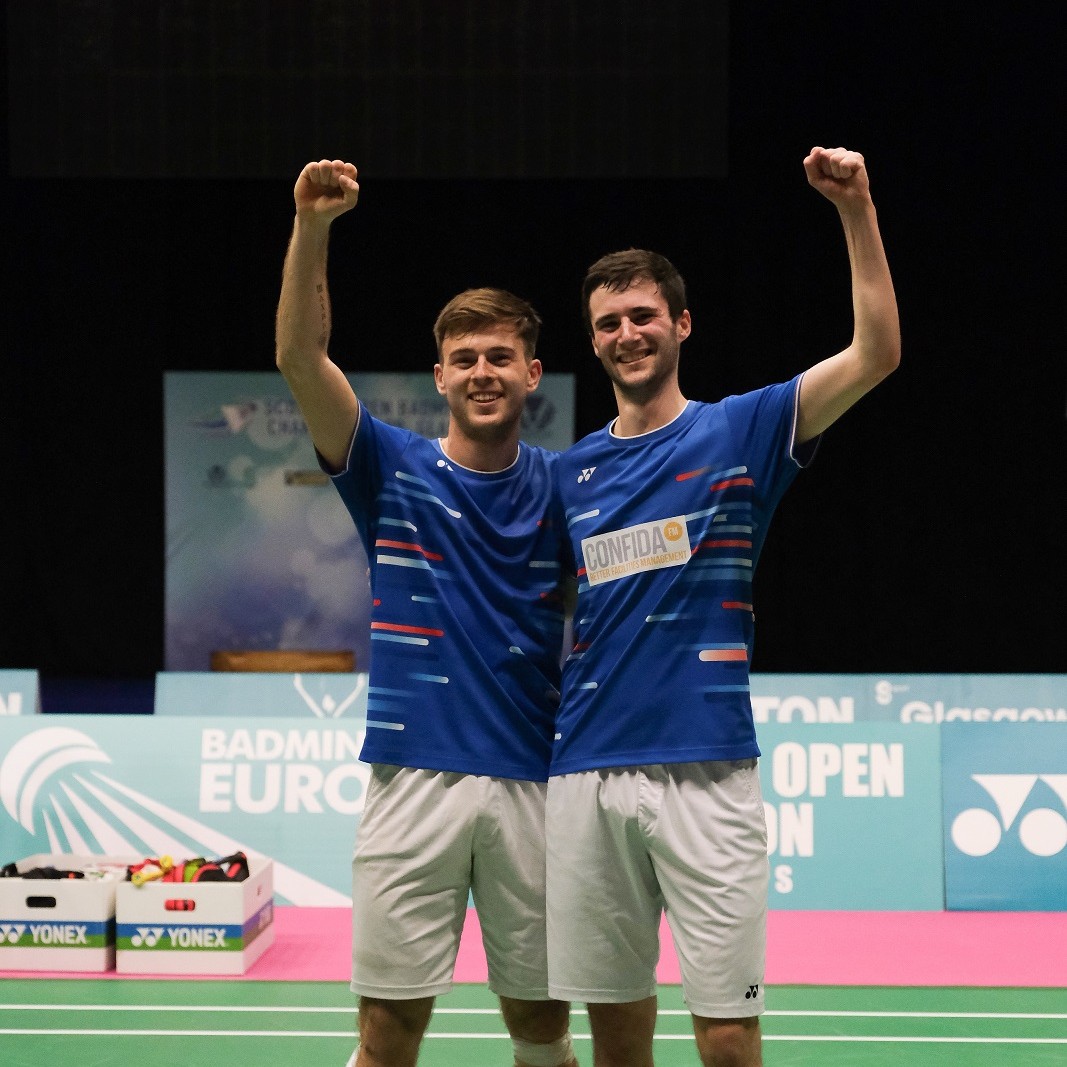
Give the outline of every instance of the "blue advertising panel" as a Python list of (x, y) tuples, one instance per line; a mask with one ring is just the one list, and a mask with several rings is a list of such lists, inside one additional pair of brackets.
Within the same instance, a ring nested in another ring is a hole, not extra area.
[(368, 674), (326, 673), (247, 673), (161, 672), (156, 675), (155, 714), (166, 716), (202, 716), (297, 717), (311, 715), (320, 719), (366, 719)]
[[(282, 376), (275, 372), (247, 373), (170, 372), (164, 379), (166, 518), (166, 585), (165, 668), (177, 671), (207, 671), (212, 651), (302, 649), (353, 651), (357, 671), (368, 666), (370, 601), (366, 556), (340, 498), (318, 466), (306, 426)], [(448, 410), (429, 372), (422, 374), (349, 374), (357, 394), (374, 416), (431, 438), (445, 434)], [(522, 432), (525, 441), (558, 451), (573, 443), (574, 376), (548, 373), (527, 403)]]
[(898, 723), (870, 722), (851, 725), (762, 725), (757, 729), (761, 751), (760, 772), (768, 825), (771, 868), (770, 907), (793, 910), (942, 910), (943, 892), (939, 730), (917, 730)]
[(926, 726), (949, 722), (1001, 723), (1052, 722), (1067, 724), (1067, 675), (973, 674), (931, 674), (909, 675), (864, 674), (752, 674), (751, 691), (756, 724), (775, 722), (800, 724), (881, 721)]
[(984, 726), (949, 722), (942, 727), (946, 889), (949, 910), (1067, 911), (1067, 730), (1062, 725), (1035, 723)]

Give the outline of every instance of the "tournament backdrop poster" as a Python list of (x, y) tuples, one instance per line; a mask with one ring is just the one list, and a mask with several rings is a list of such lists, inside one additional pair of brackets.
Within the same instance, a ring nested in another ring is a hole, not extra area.
[[(348, 513), (316, 461), (306, 426), (280, 373), (169, 372), (164, 381), (166, 520), (166, 587), (165, 666), (168, 671), (206, 671), (212, 651), (228, 649), (351, 649), (358, 669), (365, 670), (369, 662), (370, 597), (366, 557)], [(423, 374), (352, 374), (347, 377), (372, 415), (431, 438), (445, 434), (449, 412), (429, 373)], [(570, 374), (547, 374), (528, 401), (522, 439), (534, 445), (561, 451), (574, 441), (574, 379)]]

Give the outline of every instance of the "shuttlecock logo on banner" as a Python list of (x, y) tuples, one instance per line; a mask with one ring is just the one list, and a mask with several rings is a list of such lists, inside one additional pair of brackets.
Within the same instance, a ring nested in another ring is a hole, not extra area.
[[(240, 850), (257, 857), (266, 854), (253, 846), (121, 781), (116, 773), (102, 769), (114, 765), (111, 756), (88, 734), (72, 727), (56, 726), (36, 730), (15, 741), (0, 765), (0, 801), (7, 814), (33, 838), (33, 851), (58, 855), (176, 856), (227, 855)], [(274, 864), (274, 886), (276, 894), (292, 904), (306, 906), (349, 906), (349, 896), (271, 856)]]

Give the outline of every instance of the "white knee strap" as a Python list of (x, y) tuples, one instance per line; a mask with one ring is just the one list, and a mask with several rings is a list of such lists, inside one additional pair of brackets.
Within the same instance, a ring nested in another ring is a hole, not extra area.
[(571, 1036), (568, 1031), (562, 1038), (550, 1043), (542, 1044), (513, 1039), (513, 1048), (516, 1061), (534, 1067), (562, 1067), (573, 1059), (573, 1049)]

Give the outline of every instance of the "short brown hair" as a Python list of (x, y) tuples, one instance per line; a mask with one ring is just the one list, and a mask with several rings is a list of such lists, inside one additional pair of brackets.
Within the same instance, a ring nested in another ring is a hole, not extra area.
[(648, 279), (656, 284), (667, 304), (672, 321), (677, 321), (687, 306), (685, 283), (677, 269), (662, 255), (645, 250), (631, 249), (606, 255), (593, 264), (587, 271), (582, 287), (582, 315), (587, 331), (593, 333), (589, 307), (590, 296), (597, 289), (603, 287), (614, 292), (623, 292), (639, 279)]
[(494, 288), (477, 288), (464, 291), (451, 299), (440, 312), (434, 325), (434, 334), (439, 355), (445, 338), (462, 337), (494, 326), (505, 325), (514, 328), (522, 342), (527, 360), (533, 359), (542, 320), (530, 303), (509, 292)]

